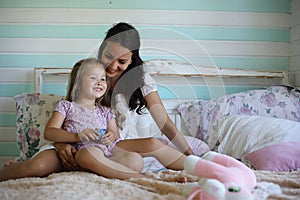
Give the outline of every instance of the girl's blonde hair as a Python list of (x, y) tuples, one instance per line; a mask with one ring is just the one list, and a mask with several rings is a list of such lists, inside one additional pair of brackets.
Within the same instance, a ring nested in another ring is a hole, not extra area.
[[(103, 64), (98, 61), (97, 59), (93, 58), (86, 58), (88, 59), (83, 59), (79, 61), (74, 65), (70, 74), (69, 80), (68, 82), (67, 93), (65, 99), (65, 100), (72, 101), (76, 101), (79, 95), (79, 89), (81, 85), (83, 76), (85, 72), (86, 66), (88, 66), (90, 64), (97, 63), (102, 65), (104, 70), (104, 68)], [(102, 101), (107, 102), (105, 101), (109, 101), (109, 99), (107, 93), (109, 89), (109, 81), (107, 81), (107, 88), (105, 94), (101, 97), (97, 99), (96, 100), (96, 104), (100, 104), (107, 105), (107, 103), (102, 103)]]

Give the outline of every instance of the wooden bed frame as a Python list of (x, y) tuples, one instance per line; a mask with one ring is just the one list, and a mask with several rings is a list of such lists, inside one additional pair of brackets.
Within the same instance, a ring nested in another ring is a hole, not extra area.
[[(287, 72), (269, 71), (256, 71), (252, 70), (232, 69), (218, 67), (202, 66), (195, 65), (188, 63), (180, 61), (170, 60), (149, 60), (145, 62), (145, 68), (151, 75), (155, 79), (168, 79), (171, 77), (175, 78), (178, 77), (183, 77), (186, 79), (201, 78), (205, 79), (214, 78), (241, 78), (270, 79), (279, 79), (278, 84), (289, 85), (289, 78)], [(45, 78), (50, 77), (55, 77), (65, 82), (67, 81), (67, 77), (73, 68), (34, 68), (34, 91), (41, 94)], [(189, 135), (182, 121), (177, 109), (180, 102), (188, 100), (186, 99), (162, 99), (165, 107), (170, 117), (174, 122), (177, 128), (185, 135)], [(163, 85), (169, 85), (174, 84), (174, 82), (167, 80)], [(58, 78), (63, 76), (63, 80)]]
[[(149, 60), (145, 61), (145, 66), (152, 76), (175, 76), (198, 77), (216, 77), (249, 78), (274, 78), (281, 79), (281, 83), (286, 85), (289, 83), (288, 72), (272, 71), (257, 71), (253, 70), (233, 69), (217, 67), (205, 66), (193, 65), (193, 64), (180, 61), (172, 60), (161, 60)], [(41, 88), (43, 83), (43, 77), (45, 76), (52, 75), (56, 76), (69, 74), (72, 68), (34, 68), (34, 88), (35, 92), (41, 92)]]
[[(182, 194), (184, 184), (179, 183), (169, 182), (168, 179), (177, 177), (187, 176), (184, 172), (184, 171), (163, 170), (149, 173), (154, 178), (134, 178), (126, 180), (108, 179), (91, 173), (74, 171), (70, 172), (55, 173), (43, 178), (28, 178), (5, 181), (0, 183), (0, 199), (10, 199), (13, 197), (20, 199), (28, 198), (51, 199), (55, 198), (62, 199), (70, 198), (75, 199), (80, 199), (84, 198), (93, 199), (143, 199), (186, 199)], [(199, 76), (210, 78), (221, 77), (246, 78), (244, 80), (248, 78), (276, 79), (277, 84), (288, 84), (288, 75), (284, 72), (269, 72), (229, 69), (225, 69), (214, 67), (206, 67), (196, 66), (177, 61), (161, 60), (146, 61), (146, 67), (156, 80), (166, 79), (168, 82), (170, 77), (176, 77), (170, 83), (174, 83), (180, 77), (187, 77), (192, 79)], [(300, 171), (280, 172), (253, 170), (259, 183), (257, 189), (257, 195), (267, 195), (271, 194), (267, 199), (299, 199), (300, 189)], [(35, 68), (35, 92), (42, 93), (43, 84), (51, 82), (49, 79), (56, 83), (58, 79), (66, 83), (66, 77), (70, 72), (72, 68)], [(168, 112), (174, 120), (177, 127), (181, 130), (181, 118), (177, 110), (179, 99), (163, 99), (163, 102)], [(199, 177), (193, 176), (188, 176), (189, 183), (199, 181)], [(266, 80), (265, 86), (269, 85)], [(259, 82), (256, 86), (261, 84)]]

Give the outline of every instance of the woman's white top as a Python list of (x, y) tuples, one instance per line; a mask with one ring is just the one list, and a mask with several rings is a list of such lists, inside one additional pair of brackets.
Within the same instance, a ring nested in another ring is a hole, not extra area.
[[(142, 112), (145, 114), (139, 115), (134, 111), (130, 111), (128, 104), (123, 94), (118, 94), (116, 97), (116, 107), (115, 105), (116, 113), (116, 119), (120, 129), (120, 134), (122, 139), (126, 139), (141, 138), (148, 137), (159, 136), (161, 132), (148, 111), (145, 107)], [(157, 86), (154, 80), (150, 75), (147, 71), (144, 75), (144, 79), (145, 85), (140, 88), (144, 97), (153, 92), (157, 91)]]

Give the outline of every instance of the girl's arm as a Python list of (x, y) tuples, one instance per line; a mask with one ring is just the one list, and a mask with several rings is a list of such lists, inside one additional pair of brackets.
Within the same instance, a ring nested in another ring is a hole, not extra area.
[[(64, 121), (64, 117), (58, 112), (54, 111), (45, 128), (44, 135), (45, 139), (56, 142), (54, 144), (57, 150), (59, 156), (61, 160), (64, 167), (69, 170), (78, 170), (80, 169), (77, 165), (75, 160), (74, 157), (76, 150), (73, 146), (69, 144), (63, 142), (76, 142), (78, 138), (75, 137), (79, 134), (75, 134), (64, 131), (62, 128), (62, 125)], [(62, 143), (59, 141), (63, 141)]]
[(120, 137), (118, 126), (117, 126), (115, 118), (111, 119), (108, 123), (107, 130), (113, 132), (114, 136), (114, 140), (117, 139), (121, 138)]
[(45, 139), (48, 140), (56, 142), (79, 142), (80, 140), (78, 134), (71, 133), (66, 131), (62, 129), (62, 125), (64, 121), (64, 116), (62, 115), (58, 112), (54, 111), (45, 128), (44, 135)]
[(64, 121), (64, 117), (58, 112), (54, 111), (45, 128), (44, 135), (45, 139), (56, 142), (69, 142), (67, 143), (78, 142), (94, 140), (98, 140), (99, 134), (96, 130), (92, 129), (85, 129), (81, 132), (77, 134), (76, 133), (68, 132), (62, 129), (62, 125)]
[(114, 141), (115, 141), (115, 140), (120, 138), (120, 136), (116, 122), (114, 118), (108, 122), (107, 129), (107, 133), (103, 136), (101, 140), (102, 140), (103, 144), (107, 145)]
[(166, 135), (173, 144), (182, 152), (187, 155), (192, 155), (194, 154), (192, 150), (189, 146), (184, 137), (178, 130), (175, 125), (170, 118), (159, 96), (157, 92), (155, 91), (156, 92), (152, 92), (145, 96), (145, 98), (147, 102), (147, 107), (153, 118), (156, 123), (164, 135)]

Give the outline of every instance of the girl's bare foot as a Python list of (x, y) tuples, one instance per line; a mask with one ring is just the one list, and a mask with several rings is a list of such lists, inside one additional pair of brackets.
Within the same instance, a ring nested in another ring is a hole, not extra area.
[(4, 167), (8, 166), (18, 161), (13, 160), (9, 160), (5, 162)]

